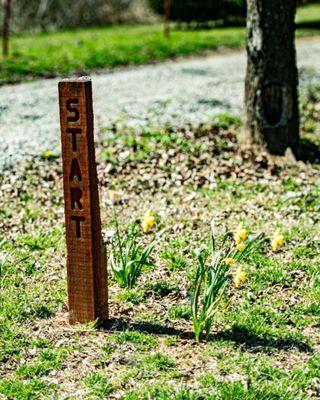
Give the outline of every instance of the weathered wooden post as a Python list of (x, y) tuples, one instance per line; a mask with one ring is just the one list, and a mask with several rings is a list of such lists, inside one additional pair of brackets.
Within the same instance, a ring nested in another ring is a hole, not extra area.
[(3, 16), (2, 37), (2, 51), (3, 57), (7, 57), (9, 52), (9, 43), (10, 13), (11, 3), (10, 5), (10, 0), (2, 0), (3, 10)]
[(92, 85), (90, 78), (83, 77), (76, 79), (64, 80), (59, 83), (60, 114), (64, 188), (67, 255), (68, 291), (69, 299), (69, 315), (70, 323), (82, 323), (92, 321), (96, 319), (104, 320), (108, 319), (107, 290), (107, 276), (105, 251), (102, 241), (97, 175), (95, 157), (93, 126)]
[(168, 38), (170, 35), (170, 6), (171, 0), (164, 0), (163, 5), (163, 33), (164, 37)]
[(164, 0), (164, 37), (168, 38), (170, 35), (170, 10), (171, 0)]

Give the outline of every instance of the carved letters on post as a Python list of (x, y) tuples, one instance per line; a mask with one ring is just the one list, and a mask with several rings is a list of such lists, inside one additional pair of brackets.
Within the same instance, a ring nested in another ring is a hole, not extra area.
[(102, 243), (100, 213), (93, 133), (92, 88), (91, 80), (87, 78), (80, 78), (71, 80), (64, 80), (59, 83), (60, 114), (64, 185), (67, 256), (68, 289), (69, 303), (69, 315), (70, 323), (93, 321), (97, 318), (104, 320), (108, 318), (107, 295), (107, 277), (105, 251)]

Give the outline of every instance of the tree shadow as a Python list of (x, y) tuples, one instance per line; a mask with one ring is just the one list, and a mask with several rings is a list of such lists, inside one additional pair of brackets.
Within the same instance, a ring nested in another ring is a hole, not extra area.
[(320, 162), (320, 146), (316, 144), (309, 139), (303, 137), (300, 141), (299, 148), (297, 156), (298, 160), (305, 162), (316, 163)]
[(296, 23), (296, 29), (313, 29), (317, 30), (320, 29), (320, 21), (311, 21), (307, 22), (300, 22)]
[[(209, 335), (207, 342), (229, 341), (241, 346), (244, 350), (249, 350), (253, 352), (265, 352), (269, 353), (271, 349), (286, 350), (295, 349), (301, 352), (312, 352), (313, 350), (309, 344), (301, 340), (295, 339), (276, 337), (266, 337), (260, 336), (244, 327), (235, 326), (230, 329), (225, 331), (214, 333)], [(126, 330), (132, 330), (151, 334), (162, 335), (175, 336), (181, 339), (188, 340), (192, 343), (194, 343), (194, 337), (193, 332), (149, 322), (138, 322), (134, 323), (121, 319), (112, 319), (99, 326), (103, 329), (114, 332), (120, 332)]]
[(215, 336), (213, 340), (222, 340), (220, 339), (231, 341), (237, 344), (242, 346), (242, 348), (253, 351), (265, 351), (269, 349), (275, 349), (284, 350), (295, 349), (301, 352), (312, 352), (313, 350), (311, 346), (307, 343), (301, 340), (290, 338), (285, 338), (268, 336), (264, 337), (256, 334), (245, 327), (233, 326), (232, 328), (226, 331), (219, 333)]

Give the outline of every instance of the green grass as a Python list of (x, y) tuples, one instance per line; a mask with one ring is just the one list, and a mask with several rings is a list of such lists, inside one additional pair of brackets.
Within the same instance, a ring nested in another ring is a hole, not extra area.
[(134, 289), (126, 288), (117, 295), (117, 300), (121, 302), (127, 303), (138, 304), (144, 301), (145, 295), (145, 293), (140, 289)]
[[(109, 279), (111, 321), (108, 329), (94, 328), (92, 324), (69, 327), (68, 322), (66, 283), (66, 252), (64, 240), (60, 160), (35, 158), (0, 176), (0, 214), (2, 229), (0, 239), (0, 398), (29, 400), (71, 398), (98, 399), (113, 396), (120, 399), (235, 400), (304, 400), (317, 398), (320, 355), (319, 351), (320, 281), (318, 272), (320, 259), (318, 226), (320, 207), (319, 170), (311, 157), (309, 166), (254, 154), (238, 147), (236, 134), (241, 128), (238, 121), (229, 116), (212, 118), (217, 127), (204, 127), (190, 131), (167, 128), (136, 133), (136, 140), (151, 148), (153, 152), (144, 151), (142, 158), (120, 159), (119, 154), (134, 148), (129, 131), (117, 132), (106, 130), (104, 142), (112, 143), (113, 155), (118, 160), (111, 175), (106, 179), (105, 149), (102, 142), (97, 147), (98, 167), (102, 204), (106, 204), (107, 192), (115, 185), (127, 198), (115, 205), (120, 221), (124, 226), (133, 220), (139, 220), (149, 207), (158, 215), (157, 229), (167, 228), (162, 241), (153, 254), (154, 267), (144, 271), (136, 287), (129, 290), (119, 288), (114, 279)], [(268, 243), (248, 258), (245, 268), (249, 279), (241, 289), (232, 291), (232, 300), (227, 308), (218, 311), (208, 341), (195, 345), (193, 337), (189, 306), (189, 271), (195, 263), (194, 249), (209, 247), (209, 225), (214, 217), (219, 241), (225, 229), (235, 230), (241, 220), (251, 233), (263, 231), (269, 238), (278, 225), (286, 239), (285, 247), (275, 254)], [(313, 150), (319, 158), (320, 90), (313, 86), (308, 96), (301, 101), (303, 139), (313, 146)], [(110, 230), (112, 223), (108, 210), (101, 207), (103, 228)], [(170, 157), (163, 162), (163, 139), (165, 135)], [(316, 126), (314, 131), (305, 129), (311, 122)], [(190, 142), (188, 147), (180, 147), (186, 141)]]
[(116, 343), (120, 344), (127, 343), (131, 343), (135, 346), (141, 350), (149, 350), (157, 344), (159, 342), (153, 336), (145, 333), (132, 331), (124, 331), (114, 336), (114, 339)]
[[(160, 61), (170, 58), (200, 53), (206, 50), (215, 50), (221, 47), (230, 48), (236, 48), (243, 47), (245, 42), (245, 29), (241, 27), (227, 28), (218, 28), (209, 30), (181, 31), (173, 28), (170, 39), (164, 39), (162, 32), (162, 27), (159, 23), (154, 25), (129, 25), (111, 26), (96, 28), (85, 28), (46, 33), (32, 34), (24, 34), (12, 36), (10, 43), (10, 55), (8, 59), (4, 60), (0, 58), (0, 83), (15, 81), (37, 77), (48, 77), (60, 74), (85, 74), (92, 70)], [(306, 23), (313, 22), (320, 9), (320, 5), (311, 5), (298, 10), (297, 19), (299, 23)], [(304, 36), (319, 33), (319, 29), (298, 29), (297, 36)]]
[(315, 22), (320, 23), (320, 5), (318, 4), (308, 4), (298, 8), (296, 19), (297, 25), (302, 24), (313, 23)]
[(180, 319), (187, 319), (187, 320), (191, 318), (191, 313), (189, 305), (188, 306), (180, 305), (179, 305), (171, 307), (168, 311), (168, 315), (169, 319), (173, 320)]
[(48, 375), (52, 370), (56, 370), (62, 368), (62, 363), (67, 357), (66, 352), (62, 351), (57, 352), (52, 350), (43, 350), (40, 354), (37, 362), (22, 366), (17, 369), (17, 375), (25, 379), (31, 379), (35, 377), (42, 377)]
[(49, 76), (58, 74), (81, 73), (95, 69), (120, 66), (120, 65), (139, 64), (164, 60), (171, 57), (185, 56), (205, 50), (215, 50), (218, 46), (238, 47), (244, 44), (244, 30), (240, 28), (216, 29), (208, 31), (173, 31), (169, 41), (163, 38), (161, 25), (153, 25), (141, 26), (125, 25), (107, 27), (80, 29), (33, 35), (27, 35), (13, 36), (11, 42), (11, 56), (6, 60), (1, 60), (2, 65), (0, 75), (2, 81), (13, 80), (30, 76)]
[(30, 381), (22, 381), (15, 379), (4, 379), (0, 381), (0, 392), (4, 397), (6, 399), (14, 399), (25, 400), (42, 399), (46, 396), (52, 395), (53, 385), (48, 385), (39, 379), (35, 378)]
[(172, 369), (174, 369), (175, 365), (175, 364), (171, 358), (159, 352), (157, 352), (154, 354), (143, 356), (139, 362), (139, 366), (143, 369), (144, 369), (149, 373), (156, 370), (165, 371)]
[(88, 390), (88, 397), (96, 399), (107, 398), (107, 397), (111, 392), (112, 394), (113, 389), (108, 380), (106, 377), (98, 373), (94, 373), (84, 378), (84, 381), (85, 385)]
[(168, 246), (162, 251), (161, 256), (162, 258), (165, 262), (169, 270), (173, 271), (181, 269), (185, 269), (187, 266), (187, 260), (180, 254), (175, 250), (173, 246)]

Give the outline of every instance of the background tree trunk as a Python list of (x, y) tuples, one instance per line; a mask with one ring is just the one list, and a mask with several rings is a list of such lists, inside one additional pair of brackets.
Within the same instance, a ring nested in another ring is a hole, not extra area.
[(164, 0), (164, 35), (165, 37), (169, 37), (170, 35), (170, 0)]
[(2, 0), (3, 10), (3, 19), (2, 40), (2, 47), (3, 57), (7, 57), (9, 50), (9, 32), (10, 12), (10, 0)]
[(244, 137), (246, 142), (266, 147), (268, 151), (274, 154), (283, 154), (290, 147), (295, 154), (299, 144), (299, 117), (297, 88), (298, 84), (298, 76), (296, 62), (295, 41), (295, 18), (296, 0), (247, 0), (248, 7), (247, 24), (247, 69), (245, 89), (245, 106), (246, 112)]

